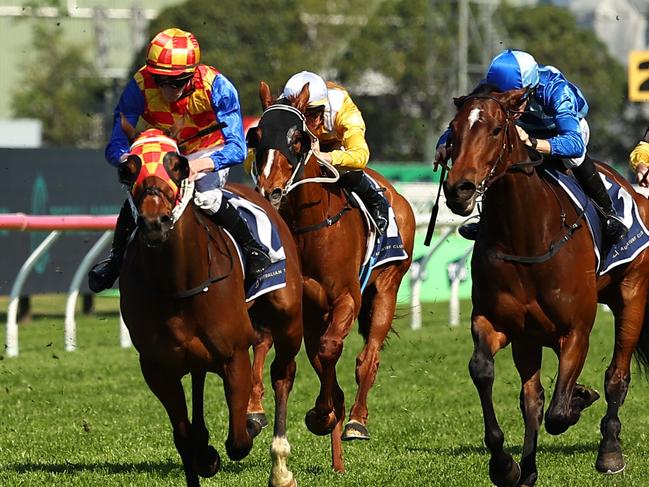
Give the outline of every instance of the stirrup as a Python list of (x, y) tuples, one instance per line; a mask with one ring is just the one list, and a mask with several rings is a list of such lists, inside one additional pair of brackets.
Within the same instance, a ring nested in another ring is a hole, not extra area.
[(613, 213), (609, 213), (605, 215), (604, 228), (604, 232), (606, 237), (610, 242), (615, 243), (619, 242), (628, 232), (628, 229), (621, 218), (617, 214)]
[(263, 251), (261, 247), (249, 245), (250, 246), (244, 247), (246, 260), (246, 273), (247, 277), (257, 278), (272, 264), (271, 260), (267, 253)]

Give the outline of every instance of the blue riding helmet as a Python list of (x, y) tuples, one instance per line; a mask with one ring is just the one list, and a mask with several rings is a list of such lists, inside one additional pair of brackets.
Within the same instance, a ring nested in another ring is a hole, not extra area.
[(537, 86), (539, 82), (539, 67), (533, 56), (525, 52), (521, 51), (508, 49), (497, 55), (492, 61), (486, 76), (486, 82), (493, 85), (497, 86), (500, 90), (505, 91), (527, 87), (533, 88)]

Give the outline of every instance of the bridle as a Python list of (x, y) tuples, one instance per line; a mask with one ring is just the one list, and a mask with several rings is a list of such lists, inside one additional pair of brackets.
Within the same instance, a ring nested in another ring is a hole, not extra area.
[(497, 181), (506, 175), (510, 171), (518, 171), (541, 164), (543, 160), (541, 156), (532, 160), (529, 156), (524, 160), (510, 165), (497, 172), (502, 163), (506, 154), (512, 154), (514, 147), (511, 132), (515, 124), (513, 116), (523, 112), (512, 110), (506, 106), (496, 97), (487, 94), (471, 95), (464, 100), (465, 103), (473, 99), (482, 99), (495, 102), (500, 109), (505, 115), (505, 120), (502, 129), (503, 134), (501, 147), (497, 159), (486, 177), (478, 186), (476, 190), (478, 195), (482, 195)]
[[(281, 190), (281, 198), (285, 197), (290, 191), (303, 184), (308, 183), (334, 183), (338, 181), (340, 177), (338, 170), (331, 164), (314, 153), (312, 148), (312, 144), (309, 144), (309, 149), (298, 156), (296, 164), (290, 164), (294, 167), (290, 176)], [(265, 117), (278, 111), (283, 111), (299, 119), (300, 126), (300, 130), (306, 134), (310, 139), (311, 143), (315, 142), (317, 138), (308, 128), (305, 115), (298, 109), (290, 105), (276, 103), (265, 109), (260, 119), (259, 126), (262, 126)], [(328, 177), (320, 177), (320, 176), (305, 178), (303, 176), (304, 169), (311, 159), (312, 156), (334, 176)], [(257, 181), (256, 167), (253, 163), (253, 168), (255, 172), (253, 179)], [(266, 147), (269, 149), (282, 150), (278, 147)]]

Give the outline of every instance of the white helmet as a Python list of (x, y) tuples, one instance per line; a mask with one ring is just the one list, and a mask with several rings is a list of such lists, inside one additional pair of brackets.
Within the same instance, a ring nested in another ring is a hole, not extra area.
[(323, 106), (327, 108), (329, 104), (328, 95), (328, 90), (326, 84), (323, 78), (316, 74), (308, 71), (302, 71), (292, 76), (287, 82), (281, 96), (285, 98), (298, 96), (304, 86), (309, 82), (309, 93), (308, 108), (313, 108)]

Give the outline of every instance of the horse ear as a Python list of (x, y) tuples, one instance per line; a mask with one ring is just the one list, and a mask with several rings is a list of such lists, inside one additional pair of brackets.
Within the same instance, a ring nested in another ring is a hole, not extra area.
[(307, 82), (303, 87), (299, 94), (293, 102), (293, 106), (299, 110), (303, 113), (305, 113), (307, 106), (310, 94), (309, 89), (309, 83)]
[(165, 154), (163, 161), (164, 166), (167, 172), (175, 183), (179, 185), (181, 181), (189, 176), (189, 165), (187, 159), (177, 153), (171, 152)]
[(124, 115), (123, 113), (120, 113), (120, 124), (122, 129), (128, 138), (129, 142), (133, 142), (136, 138), (137, 132), (134, 126), (130, 124), (130, 123)]
[(271, 92), (270, 88), (268, 84), (262, 80), (260, 82), (259, 93), (259, 97), (262, 105), (262, 109), (265, 110), (268, 106), (272, 105), (274, 101)]
[(502, 101), (504, 105), (508, 107), (511, 112), (522, 112), (526, 105), (533, 90), (527, 87), (508, 91), (504, 95)]
[(464, 103), (467, 97), (468, 96), (463, 96), (459, 97), (455, 97), (453, 98), (453, 102), (456, 107), (456, 108), (460, 108)]
[(257, 126), (253, 127), (250, 127), (247, 133), (246, 138), (246, 143), (248, 148), (257, 149), (261, 140), (262, 134), (261, 128)]
[(133, 154), (129, 155), (127, 159), (119, 164), (118, 169), (118, 178), (121, 183), (128, 186), (132, 186), (137, 178), (141, 168), (142, 163), (140, 157)]

